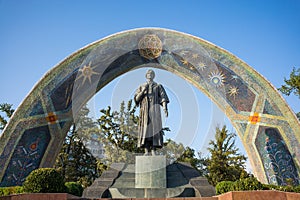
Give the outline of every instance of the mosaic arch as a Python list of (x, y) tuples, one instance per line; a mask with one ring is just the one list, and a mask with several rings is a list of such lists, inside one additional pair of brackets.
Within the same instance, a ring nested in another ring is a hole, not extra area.
[(209, 97), (227, 115), (242, 141), (251, 163), (255, 175), (263, 182), (284, 185), (288, 179), (299, 185), (300, 149), (300, 126), (299, 122), (283, 98), (265, 78), (237, 57), (217, 46), (194, 36), (170, 30), (155, 28), (143, 28), (118, 33), (95, 42), (79, 50), (57, 65), (46, 74), (28, 95), (16, 111), (2, 134), (0, 141), (0, 186), (20, 185), (31, 171), (40, 167), (52, 167), (66, 134), (78, 110), (98, 91), (115, 78), (131, 70), (144, 67), (152, 67), (166, 70), (183, 78), (192, 84)]

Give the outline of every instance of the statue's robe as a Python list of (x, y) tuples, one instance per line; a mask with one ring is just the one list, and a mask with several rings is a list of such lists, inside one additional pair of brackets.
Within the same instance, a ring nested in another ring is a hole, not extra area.
[[(161, 107), (163, 102), (170, 103), (165, 90), (162, 85), (153, 82), (151, 83), (146, 83), (140, 86), (137, 90), (134, 96), (135, 103), (140, 107), (139, 123), (138, 128), (138, 146), (143, 148), (148, 146), (149, 147), (161, 148), (163, 145), (162, 121), (161, 114), (160, 105)], [(146, 87), (146, 94), (143, 92)]]

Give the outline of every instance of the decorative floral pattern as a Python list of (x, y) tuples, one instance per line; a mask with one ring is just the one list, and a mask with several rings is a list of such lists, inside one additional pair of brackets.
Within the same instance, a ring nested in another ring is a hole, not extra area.
[(291, 183), (294, 185), (299, 185), (299, 179), (296, 168), (291, 155), (287, 148), (285, 143), (276, 129), (272, 128), (265, 129), (266, 136), (265, 149), (268, 162), (265, 162), (265, 167), (268, 172), (269, 183), (274, 184), (283, 185), (287, 185)]

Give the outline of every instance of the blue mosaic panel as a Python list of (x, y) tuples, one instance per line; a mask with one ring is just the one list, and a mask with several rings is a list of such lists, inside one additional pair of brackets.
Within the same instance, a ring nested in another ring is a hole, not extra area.
[(76, 79), (77, 73), (73, 73), (65, 80), (54, 90), (52, 92), (50, 96), (52, 100), (52, 102), (54, 106), (56, 111), (60, 111), (64, 110), (69, 109), (72, 103), (72, 97), (74, 81)]
[(276, 105), (272, 105), (267, 99), (265, 102), (265, 104), (263, 112), (265, 114), (275, 115), (278, 116), (282, 116), (282, 113), (281, 113)]
[(224, 82), (226, 93), (226, 99), (232, 106), (237, 113), (241, 112), (239, 111), (251, 112), (255, 98), (255, 94), (248, 88), (247, 84), (243, 81), (241, 77), (234, 73), (234, 72), (223, 65), (217, 62), (216, 63), (217, 65), (219, 70), (224, 77)]
[(25, 131), (15, 149), (12, 157), (2, 180), (0, 186), (7, 186), (22, 185), (22, 184), (31, 171), (38, 168), (51, 138), (49, 131), (48, 126), (42, 126), (44, 127), (39, 127), (31, 129)]
[(283, 185), (281, 186), (288, 185), (291, 181), (293, 185), (299, 185), (299, 180), (298, 173), (291, 155), (284, 141), (281, 136), (279, 131), (275, 128), (264, 127), (260, 127), (258, 136), (256, 140), (256, 144), (264, 164), (264, 169), (265, 167), (267, 177), (270, 184)]
[(44, 111), (42, 106), (42, 102), (40, 100), (38, 101), (37, 101), (34, 105), (32, 109), (30, 109), (30, 112), (29, 116), (33, 116), (37, 115), (44, 114)]
[[(176, 51), (170, 54), (176, 63), (178, 65), (184, 68), (185, 68), (185, 70), (194, 75), (199, 76), (203, 78), (205, 78), (204, 74), (200, 73), (203, 71), (199, 71), (195, 65), (190, 62), (195, 60), (190, 59), (186, 59), (186, 57), (192, 57), (193, 53), (194, 55), (195, 53), (191, 48), (190, 50), (186, 50), (182, 52), (182, 50), (178, 51)], [(199, 56), (197, 53), (197, 59), (201, 60), (205, 60), (205, 58), (204, 56), (200, 54)]]

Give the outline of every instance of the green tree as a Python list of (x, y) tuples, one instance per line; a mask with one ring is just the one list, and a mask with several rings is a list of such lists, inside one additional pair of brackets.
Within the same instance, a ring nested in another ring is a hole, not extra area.
[[(171, 163), (178, 161), (179, 159), (185, 151), (185, 148), (183, 144), (181, 143), (177, 143), (174, 141), (170, 139), (167, 139), (165, 143), (164, 141), (164, 146), (161, 150), (160, 148), (157, 153), (160, 155), (166, 155), (166, 157), (170, 162)], [(183, 159), (180, 161), (184, 162)]]
[(294, 94), (300, 98), (300, 68), (296, 69), (297, 68), (293, 68), (292, 72), (290, 73), (290, 77), (289, 79), (285, 78), (284, 79), (285, 84), (280, 87), (279, 90), (284, 94), (288, 96), (293, 92)]
[(188, 163), (194, 168), (199, 171), (201, 176), (205, 176), (207, 173), (207, 158), (203, 158), (199, 152), (198, 154), (198, 158), (195, 154), (195, 150), (189, 147), (183, 147), (185, 146), (181, 143), (177, 143), (171, 139), (167, 139), (162, 149), (158, 150), (158, 154), (166, 156), (170, 163), (179, 162), (183, 162)]
[(248, 173), (245, 170), (245, 165), (246, 157), (240, 154), (238, 149), (235, 145), (235, 139), (236, 135), (233, 133), (229, 133), (225, 126), (221, 129), (218, 127), (216, 128), (215, 141), (210, 141), (208, 150), (212, 156), (207, 160), (207, 168), (209, 172), (207, 176), (208, 180), (211, 184), (215, 186), (218, 182), (223, 181), (235, 181), (241, 178), (247, 177)]
[(25, 181), (23, 185), (24, 191), (28, 193), (61, 193), (65, 192), (66, 188), (65, 187), (63, 178), (55, 169), (51, 168), (41, 168), (34, 170), (27, 176)]
[[(283, 85), (279, 88), (277, 89), (280, 91), (284, 94), (288, 96), (292, 93), (300, 99), (300, 68), (296, 69), (297, 68), (293, 68), (292, 73), (291, 71), (289, 79), (285, 78), (284, 79), (285, 84)], [(299, 112), (296, 114), (299, 120), (300, 120), (300, 112)]]
[(195, 154), (195, 150), (189, 147), (185, 147), (184, 150), (180, 156), (177, 160), (179, 162), (183, 162), (190, 163), (192, 167), (193, 167), (199, 171), (201, 176), (203, 176), (207, 175), (207, 159), (201, 157), (201, 153), (198, 153), (198, 158)]
[(11, 104), (5, 103), (1, 103), (0, 106), (0, 113), (6, 114), (4, 115), (2, 115), (0, 114), (0, 130), (3, 130), (7, 123), (9, 118), (10, 118), (15, 110), (12, 107), (14, 106)]
[(88, 116), (89, 110), (85, 105), (79, 113), (73, 124), (68, 132), (64, 142), (61, 150), (57, 158), (54, 166), (64, 178), (66, 182), (79, 182), (85, 187), (89, 186), (93, 181), (94, 179), (98, 177), (100, 172), (98, 166), (100, 167), (100, 163), (90, 152), (86, 147), (85, 144), (89, 139), (90, 136), (85, 131), (94, 127), (95, 127), (95, 123)]
[(94, 179), (98, 177), (97, 160), (89, 151), (85, 146), (83, 142), (76, 132), (76, 125), (74, 124), (71, 129), (68, 133), (61, 150), (57, 158), (54, 166), (63, 177), (66, 182), (79, 182), (85, 187), (89, 186), (93, 181)]
[(102, 114), (100, 118), (98, 119), (100, 136), (100, 140), (104, 143), (106, 159), (107, 164), (114, 162), (133, 162), (134, 158), (134, 153), (141, 153), (142, 151), (136, 146), (137, 142), (138, 118), (135, 114), (136, 108), (130, 99), (125, 108), (125, 102), (123, 101), (120, 105), (120, 111), (112, 111), (110, 106), (106, 109), (99, 110)]
[[(74, 124), (76, 124), (76, 131), (78, 135), (84, 144), (85, 144), (92, 139), (93, 139), (93, 134), (91, 134), (88, 130), (92, 129), (97, 127), (97, 122), (96, 122), (91, 118), (89, 116), (90, 111), (86, 105), (82, 107), (78, 114), (75, 118)], [(98, 134), (97, 132), (96, 134)]]

